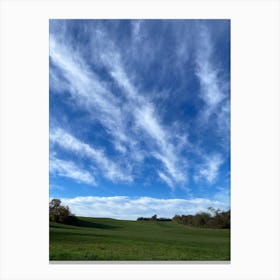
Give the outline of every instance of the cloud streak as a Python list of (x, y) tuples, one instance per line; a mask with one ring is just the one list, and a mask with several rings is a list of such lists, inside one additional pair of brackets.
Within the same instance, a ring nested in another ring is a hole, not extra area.
[(201, 97), (207, 105), (207, 116), (209, 116), (221, 102), (224, 98), (224, 94), (221, 87), (221, 82), (218, 77), (218, 72), (217, 67), (214, 66), (212, 60), (213, 53), (213, 48), (209, 32), (207, 30), (203, 25), (201, 28), (199, 39), (200, 42), (198, 50), (196, 54), (196, 61), (197, 69), (196, 74), (199, 79), (201, 90)]
[(209, 183), (212, 184), (217, 180), (219, 173), (220, 166), (222, 165), (223, 161), (220, 155), (218, 154), (217, 154), (210, 156), (206, 157), (203, 164), (201, 164), (198, 168), (197, 174), (195, 175), (195, 179), (198, 180), (205, 180)]
[(114, 162), (108, 159), (105, 154), (102, 150), (93, 148), (88, 144), (81, 141), (75, 137), (64, 130), (59, 128), (58, 128), (53, 131), (51, 131), (50, 136), (50, 142), (57, 145), (66, 150), (74, 153), (80, 157), (84, 157), (91, 160), (91, 162), (97, 166), (102, 172), (105, 177), (114, 181), (124, 181), (131, 182), (132, 178), (129, 174), (125, 174), (124, 170), (123, 170)]
[(82, 169), (72, 162), (63, 160), (54, 157), (50, 157), (50, 173), (56, 175), (64, 177), (73, 179), (78, 182), (87, 184), (91, 185), (95, 185), (96, 184), (95, 179), (91, 173), (86, 170)]
[(200, 121), (202, 126), (210, 122), (210, 118), (214, 118), (214, 124), (215, 122), (216, 131), (220, 136), (221, 145), (228, 149), (229, 143), (229, 136), (228, 132), (230, 128), (229, 117), (229, 110), (230, 106), (229, 101), (229, 81), (222, 72), (226, 72), (215, 59), (214, 52), (216, 51), (213, 45), (213, 41), (211, 37), (211, 33), (207, 27), (203, 24), (199, 24), (199, 32), (196, 56), (196, 72), (195, 72), (200, 84), (200, 91), (199, 96), (204, 102), (204, 108), (201, 112), (200, 117)]

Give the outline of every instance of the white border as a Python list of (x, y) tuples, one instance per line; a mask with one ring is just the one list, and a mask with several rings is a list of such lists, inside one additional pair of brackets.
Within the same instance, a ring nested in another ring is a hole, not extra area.
[[(7, 1), (0, 1), (1, 38), (1, 178), (0, 208), (1, 207), (0, 279), (9, 279), (144, 279), (280, 279), (279, 258), (279, 121), (279, 1), (273, 1), (140, 1), (25, 1)], [(48, 207), (48, 100), (48, 18), (231, 18), (231, 67), (232, 95), (231, 100), (232, 168), (232, 249), (231, 264), (227, 265), (210, 264), (162, 265), (79, 265), (60, 265), (48, 264)]]

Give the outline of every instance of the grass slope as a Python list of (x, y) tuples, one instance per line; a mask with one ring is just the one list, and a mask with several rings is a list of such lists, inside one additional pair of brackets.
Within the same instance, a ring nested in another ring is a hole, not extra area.
[(117, 220), (105, 218), (91, 218), (79, 217), (79, 222), (78, 226), (73, 226), (54, 223), (50, 223), (50, 260), (138, 260), (142, 261), (149, 260), (195, 260), (200, 261), (213, 260), (230, 260), (230, 231), (226, 229), (208, 229), (192, 228), (172, 222), (131, 221)]

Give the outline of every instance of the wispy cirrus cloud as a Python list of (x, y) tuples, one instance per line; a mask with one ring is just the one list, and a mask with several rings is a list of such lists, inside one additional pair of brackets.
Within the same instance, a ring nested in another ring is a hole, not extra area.
[(128, 142), (128, 141), (125, 131), (125, 124), (126, 122), (123, 116), (120, 105), (121, 105), (120, 101), (113, 95), (107, 87), (106, 82), (102, 82), (98, 76), (91, 70), (80, 55), (69, 47), (60, 43), (53, 35), (50, 39), (50, 57), (53, 64), (60, 69), (64, 78), (68, 84), (68, 90), (72, 97), (75, 105), (90, 113), (90, 117), (103, 125), (113, 139), (117, 146), (125, 149), (123, 146), (123, 141)]
[[(197, 25), (198, 33), (195, 56), (195, 74), (198, 79), (200, 85), (199, 92), (199, 98), (204, 102), (198, 116), (198, 126), (211, 128), (212, 137), (215, 138), (215, 144), (221, 148), (215, 152), (205, 152), (205, 147), (198, 147), (200, 160), (204, 162), (203, 164), (198, 164), (195, 176), (196, 180), (203, 179), (209, 184), (214, 184), (218, 177), (220, 168), (224, 162), (221, 157), (220, 153), (227, 154), (230, 148), (229, 142), (230, 130), (230, 102), (229, 89), (230, 83), (228, 75), (227, 77), (228, 69), (223, 68), (221, 61), (217, 60), (217, 49), (215, 49), (213, 37), (213, 30), (210, 30), (204, 22)], [(207, 139), (203, 143), (206, 148), (207, 146)], [(207, 132), (208, 136), (211, 133)]]
[(64, 204), (69, 206), (72, 212), (78, 216), (97, 217), (110, 217), (120, 219), (136, 220), (139, 217), (150, 217), (155, 214), (156, 214), (160, 217), (172, 218), (175, 214), (182, 215), (195, 214), (200, 211), (206, 211), (209, 206), (220, 209), (227, 210), (229, 206), (227, 203), (220, 201), (200, 198), (192, 199), (161, 199), (149, 197), (137, 197), (133, 198), (125, 196), (101, 197), (88, 196), (86, 197), (64, 198), (61, 199)]
[(64, 130), (60, 128), (57, 128), (50, 132), (50, 142), (57, 145), (66, 150), (75, 153), (77, 157), (82, 157), (90, 159), (92, 163), (100, 169), (103, 175), (103, 176), (114, 181), (125, 181), (130, 182), (133, 180), (132, 177), (123, 170), (114, 162), (107, 158), (106, 154), (102, 150), (94, 148), (88, 144), (81, 141), (69, 133)]
[(222, 165), (223, 161), (220, 154), (215, 154), (210, 156), (205, 157), (204, 162), (197, 168), (197, 172), (195, 175), (195, 179), (198, 180), (207, 180), (205, 181), (211, 184), (215, 182), (217, 180), (219, 173), (220, 166)]
[(215, 108), (224, 98), (224, 94), (221, 88), (221, 82), (218, 77), (218, 72), (217, 67), (214, 67), (212, 59), (213, 53), (213, 48), (209, 33), (206, 28), (202, 26), (200, 30), (199, 37), (200, 44), (198, 50), (196, 54), (196, 61), (197, 69), (196, 74), (199, 79), (201, 90), (201, 97), (207, 105), (207, 113), (211, 114)]
[[(200, 22), (192, 25), (183, 21), (130, 21), (123, 33), (115, 33), (125, 21), (92, 21), (88, 24), (83, 21), (77, 24), (74, 37), (70, 37), (74, 23), (69, 24), (65, 21), (51, 29), (50, 40), (50, 81), (53, 94), (62, 95), (62, 99), (76, 112), (86, 114), (88, 123), (97, 125), (107, 143), (97, 147), (91, 137), (84, 137), (90, 142), (86, 143), (77, 138), (84, 133), (70, 134), (78, 128), (69, 125), (70, 129), (61, 129), (59, 125), (52, 128), (50, 138), (54, 150), (58, 147), (72, 153), (78, 158), (87, 159), (97, 172), (96, 176), (101, 176), (113, 182), (132, 182), (146, 167), (158, 182), (162, 182), (172, 190), (187, 187), (191, 177), (195, 177), (197, 182), (203, 181), (210, 185), (217, 181), (223, 161), (218, 157), (212, 155), (225, 152), (207, 145), (208, 138), (213, 142), (219, 143), (226, 139), (223, 149), (228, 146), (229, 110), (228, 81), (221, 75), (222, 70), (215, 59), (215, 46), (211, 33), (206, 25)], [(85, 134), (94, 135), (92, 128), (83, 128)], [(193, 79), (199, 82), (199, 88), (187, 83)], [(201, 147), (199, 143), (206, 144), (207, 148)], [(174, 103), (180, 103), (183, 99), (183, 103), (173, 107)], [(60, 118), (59, 114), (54, 114), (54, 118)], [(145, 184), (146, 175), (141, 177)], [(190, 169), (194, 169), (194, 174), (190, 174)], [(75, 40), (77, 35), (81, 40)], [(193, 33), (192, 26), (196, 26)], [(158, 100), (155, 96), (162, 96)], [(123, 36), (126, 31), (129, 35)]]
[(214, 114), (216, 119), (216, 123), (221, 129), (219, 131), (223, 133), (229, 129), (229, 127), (221, 127), (220, 124), (227, 125), (229, 124), (221, 121), (227, 119), (228, 119), (229, 111), (228, 112), (229, 104), (228, 102), (229, 98), (229, 83), (228, 78), (223, 75), (224, 69), (215, 61), (213, 41), (210, 33), (208, 29), (204, 24), (199, 24), (199, 32), (197, 48), (196, 55), (196, 75), (198, 78), (200, 85), (200, 97), (204, 102), (205, 105), (201, 115), (202, 123), (209, 122), (209, 118)]
[[(117, 51), (117, 47), (112, 42), (108, 45), (112, 48), (103, 48), (102, 53), (103, 61), (113, 79), (125, 93), (132, 110), (132, 116), (136, 126), (154, 142), (156, 149), (150, 152), (150, 155), (161, 162), (165, 171), (169, 176), (168, 181), (176, 184), (181, 183), (187, 183), (187, 171), (186, 158), (181, 157), (177, 148), (178, 146), (185, 145), (185, 138), (178, 136), (178, 132), (174, 129), (172, 130), (164, 126), (160, 123), (160, 119), (152, 102), (147, 97), (142, 96), (140, 90), (134, 85), (132, 80), (129, 77), (121, 60), (121, 54)], [(177, 146), (174, 146), (174, 136), (177, 137)], [(104, 35), (106, 42), (111, 40)], [(183, 134), (188, 134), (185, 130)]]
[[(51, 37), (50, 56), (53, 63), (62, 71), (64, 78), (69, 82), (69, 90), (72, 96), (76, 100), (75, 104), (88, 111), (93, 118), (105, 127), (117, 151), (125, 154), (132, 160), (140, 161), (145, 157), (151, 157), (161, 162), (164, 171), (172, 185), (180, 183), (186, 183), (187, 177), (186, 164), (186, 159), (180, 156), (176, 146), (173, 145), (173, 137), (177, 135), (177, 131), (172, 131), (160, 124), (159, 117), (156, 112), (156, 109), (150, 101), (143, 97), (128, 75), (121, 60), (121, 55), (117, 50), (113, 43), (100, 31), (99, 36), (103, 41), (99, 43), (100, 49), (96, 49), (96, 52), (100, 51), (99, 62), (106, 68), (112, 79), (120, 89), (122, 95), (127, 101), (121, 104), (112, 92), (108, 83), (101, 80), (88, 66), (81, 56), (70, 48), (60, 44), (54, 37)], [(141, 132), (152, 140), (155, 144), (149, 145), (143, 153), (140, 147), (139, 136)], [(105, 40), (107, 43), (104, 47)]]
[[(153, 107), (149, 105), (144, 106), (146, 107), (141, 108), (136, 112), (137, 116), (137, 123), (144, 131), (147, 134), (153, 139), (158, 149), (153, 151), (152, 152), (153, 157), (160, 161), (163, 165), (165, 170), (169, 176), (168, 181), (177, 183), (182, 182), (186, 182), (187, 178), (186, 173), (187, 175), (186, 164), (186, 159), (181, 158), (178, 154), (175, 153), (176, 149), (172, 143), (173, 142), (170, 138), (171, 132), (165, 129), (161, 126), (154, 113)], [(178, 164), (182, 165), (179, 168)]]
[(159, 171), (158, 174), (162, 181), (166, 183), (167, 185), (173, 189), (174, 189), (174, 185), (172, 180), (165, 174), (164, 173)]
[(59, 159), (55, 157), (51, 157), (50, 160), (50, 173), (56, 175), (73, 179), (78, 182), (87, 184), (91, 185), (95, 185), (96, 184), (95, 179), (92, 174), (88, 171), (77, 166), (74, 162), (65, 160)]

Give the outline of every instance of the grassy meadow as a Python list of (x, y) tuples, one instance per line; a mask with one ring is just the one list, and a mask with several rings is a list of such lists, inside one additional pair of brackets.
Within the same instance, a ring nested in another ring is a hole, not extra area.
[(134, 221), (118, 220), (106, 218), (94, 218), (78, 217), (79, 219), (76, 226), (50, 222), (50, 243), (49, 258), (51, 261), (62, 260), (72, 260), (117, 261), (157, 261), (230, 261), (230, 229), (211, 229), (190, 227), (170, 221), (166, 222), (156, 221)]

